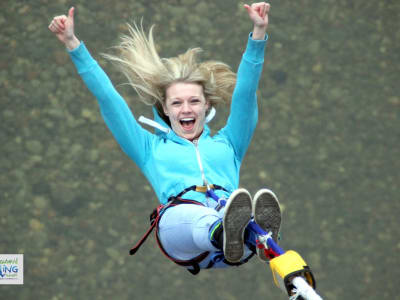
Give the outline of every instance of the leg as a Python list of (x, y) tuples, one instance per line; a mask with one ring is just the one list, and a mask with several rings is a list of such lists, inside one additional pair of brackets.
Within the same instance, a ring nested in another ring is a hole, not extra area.
[(211, 208), (192, 204), (183, 204), (167, 209), (161, 219), (159, 225), (159, 238), (164, 248), (169, 255), (177, 259), (184, 260), (189, 260), (197, 256), (206, 251), (217, 251), (218, 249), (213, 246), (209, 238), (209, 230), (212, 224), (221, 219), (218, 212)]
[(225, 257), (229, 262), (239, 262), (245, 253), (244, 238), (244, 231), (251, 217), (251, 197), (247, 190), (240, 189), (233, 192), (228, 201), (223, 211), (222, 226), (220, 213), (211, 208), (189, 204), (183, 204), (167, 209), (160, 221), (159, 226), (159, 238), (164, 248), (170, 256), (182, 260), (188, 260), (206, 251), (217, 251), (223, 249)]

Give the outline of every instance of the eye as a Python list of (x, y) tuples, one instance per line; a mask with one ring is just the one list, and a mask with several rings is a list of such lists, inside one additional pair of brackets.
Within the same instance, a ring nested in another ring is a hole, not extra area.
[(181, 101), (177, 100), (175, 100), (171, 102), (171, 105), (174, 106), (179, 106), (181, 103)]
[(194, 99), (191, 99), (191, 103), (196, 104), (201, 102), (200, 99), (196, 98), (192, 98)]

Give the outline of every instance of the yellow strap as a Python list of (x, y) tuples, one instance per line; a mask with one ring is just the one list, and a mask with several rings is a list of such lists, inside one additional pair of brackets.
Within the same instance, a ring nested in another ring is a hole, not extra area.
[[(195, 191), (205, 193), (207, 192), (207, 186), (196, 186), (196, 187)], [(208, 186), (212, 189), (214, 188), (214, 185), (213, 186), (212, 184)]]

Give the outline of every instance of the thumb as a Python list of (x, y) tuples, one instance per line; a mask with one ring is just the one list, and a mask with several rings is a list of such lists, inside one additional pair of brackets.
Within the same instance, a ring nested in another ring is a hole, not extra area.
[(254, 16), (255, 12), (252, 6), (247, 5), (249, 4), (244, 4), (244, 8), (247, 10), (248, 14), (250, 17)]
[(73, 7), (72, 6), (69, 10), (68, 14), (68, 18), (70, 18), (73, 23), (74, 20), (74, 12), (75, 8)]

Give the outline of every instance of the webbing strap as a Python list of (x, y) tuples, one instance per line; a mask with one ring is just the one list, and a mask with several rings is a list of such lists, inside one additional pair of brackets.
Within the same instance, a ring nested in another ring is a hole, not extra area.
[(140, 240), (130, 249), (129, 253), (130, 255), (134, 255), (137, 251), (147, 239), (150, 234), (154, 228), (154, 227), (152, 224)]
[(169, 259), (175, 263), (181, 266), (188, 267), (192, 267), (192, 269), (187, 269), (188, 271), (194, 275), (196, 275), (200, 272), (200, 268), (199, 263), (208, 256), (210, 252), (208, 251), (204, 252), (197, 256), (189, 260), (182, 260), (176, 259), (172, 257), (166, 252), (161, 243), (159, 239), (158, 232), (158, 226), (156, 226), (156, 235), (155, 233), (157, 243), (162, 253)]
[(203, 205), (202, 203), (192, 200), (183, 199), (179, 198), (174, 198), (169, 201), (167, 205), (160, 205), (154, 210), (150, 216), (150, 221), (151, 225), (141, 239), (129, 251), (130, 255), (134, 255), (146, 240), (155, 227), (156, 229), (155, 235), (157, 243), (161, 251), (166, 257), (174, 262), (179, 265), (187, 267), (192, 267), (192, 269), (187, 270), (194, 275), (198, 274), (200, 272), (200, 268), (199, 263), (209, 255), (208, 251), (202, 253), (196, 257), (189, 260), (179, 260), (172, 257), (166, 252), (161, 243), (158, 236), (158, 226), (160, 218), (167, 208), (182, 204), (190, 204)]
[(181, 197), (186, 193), (190, 191), (194, 191), (204, 193), (206, 193), (208, 189), (217, 190), (222, 190), (226, 192), (229, 192), (223, 187), (218, 185), (212, 184), (208, 186), (198, 186), (194, 185), (187, 188), (186, 188), (177, 195), (175, 196), (170, 197), (168, 201), (171, 201), (169, 200), (175, 198), (179, 198)]
[(164, 207), (164, 205), (159, 205), (152, 213), (150, 216), (150, 221), (151, 225), (146, 232), (138, 242), (133, 246), (129, 252), (130, 255), (134, 255), (137, 251), (147, 239), (150, 234), (157, 225), (160, 217), (160, 212)]
[(208, 256), (210, 252), (208, 251), (202, 253), (196, 257), (190, 260), (178, 260), (172, 257), (166, 252), (161, 243), (158, 236), (158, 224), (161, 217), (165, 210), (171, 207), (182, 204), (188, 204), (205, 205), (200, 202), (181, 198), (184, 194), (190, 191), (194, 191), (198, 192), (205, 193), (210, 189), (217, 190), (215, 189), (223, 190), (229, 192), (221, 186), (212, 184), (208, 186), (198, 186), (194, 185), (189, 187), (185, 189), (176, 196), (173, 196), (168, 199), (168, 203), (165, 205), (160, 205), (154, 210), (150, 216), (150, 221), (151, 225), (146, 232), (138, 242), (130, 249), (129, 254), (134, 255), (139, 249), (146, 240), (155, 227), (156, 229), (156, 240), (159, 247), (161, 251), (166, 257), (174, 262), (179, 265), (187, 267), (191, 267), (194, 269), (188, 269), (188, 271), (194, 275), (198, 274), (200, 271), (199, 263)]
[(134, 255), (142, 245), (147, 239), (150, 234), (157, 225), (162, 214), (167, 208), (181, 204), (186, 203), (202, 205), (199, 202), (191, 200), (185, 200), (178, 198), (174, 198), (169, 201), (166, 205), (160, 205), (155, 209), (153, 211), (150, 216), (150, 223), (151, 225), (146, 232), (138, 242), (132, 247), (130, 251), (129, 250), (130, 255)]

